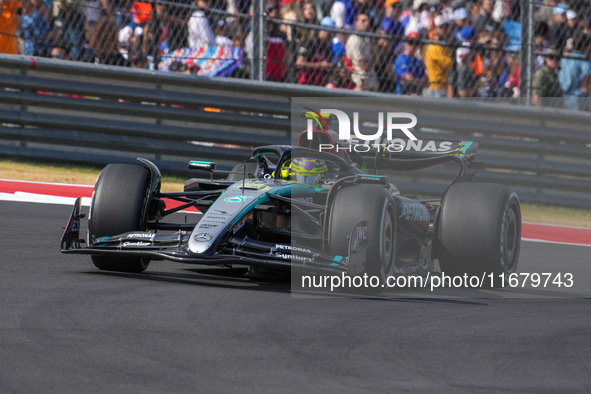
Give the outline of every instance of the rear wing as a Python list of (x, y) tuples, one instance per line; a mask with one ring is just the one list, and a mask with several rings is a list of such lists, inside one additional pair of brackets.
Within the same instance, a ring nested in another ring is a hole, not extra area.
[(361, 162), (379, 168), (410, 170), (424, 168), (459, 159), (468, 163), (473, 161), (478, 147), (478, 143), (471, 141), (425, 140), (409, 140), (398, 138), (386, 143), (376, 144), (370, 142), (363, 145), (358, 144), (340, 145), (339, 149), (347, 152), (352, 160), (361, 165)]
[(390, 145), (385, 147), (384, 152), (389, 159), (405, 159), (409, 160), (439, 157), (448, 155), (465, 156), (472, 161), (479, 146), (477, 142), (469, 141), (430, 140), (408, 140), (398, 139), (392, 141)]
[(471, 141), (425, 140), (411, 140), (395, 139), (384, 144), (370, 146), (364, 145), (352, 145), (346, 148), (350, 158), (369, 172), (373, 169), (374, 174), (380, 169), (406, 171), (422, 169), (451, 162), (455, 162), (459, 167), (458, 175), (452, 183), (472, 180), (483, 163), (474, 161), (475, 155), (479, 143)]

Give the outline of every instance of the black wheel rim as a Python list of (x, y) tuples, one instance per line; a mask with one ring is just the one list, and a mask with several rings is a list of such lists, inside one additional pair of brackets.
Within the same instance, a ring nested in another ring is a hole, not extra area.
[(394, 235), (395, 237), (392, 221), (392, 216), (389, 210), (387, 210), (384, 216), (382, 231), (382, 243), (383, 259), (382, 266), (383, 264), (384, 275), (390, 275), (393, 263), (393, 257), (395, 241)]
[(507, 213), (507, 219), (505, 222), (503, 234), (504, 237), (503, 242), (504, 247), (503, 249), (504, 259), (507, 265), (506, 269), (510, 273), (514, 269), (518, 244), (518, 238), (519, 234), (518, 227), (518, 222), (514, 204), (511, 204)]

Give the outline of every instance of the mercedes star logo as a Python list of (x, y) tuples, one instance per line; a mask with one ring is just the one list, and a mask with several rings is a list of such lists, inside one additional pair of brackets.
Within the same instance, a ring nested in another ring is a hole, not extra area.
[(211, 240), (212, 238), (211, 234), (207, 233), (197, 233), (194, 237), (195, 240), (199, 242), (205, 242)]

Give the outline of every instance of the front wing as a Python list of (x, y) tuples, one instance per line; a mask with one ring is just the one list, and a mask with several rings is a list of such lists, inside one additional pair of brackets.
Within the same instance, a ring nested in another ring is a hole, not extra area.
[(331, 255), (324, 252), (306, 247), (292, 247), (292, 245), (272, 243), (255, 240), (247, 237), (232, 237), (221, 243), (214, 254), (195, 254), (188, 251), (187, 244), (192, 232), (180, 230), (175, 233), (157, 233), (136, 231), (122, 234), (97, 238), (87, 247), (81, 246), (87, 242), (80, 238), (80, 220), (85, 217), (80, 212), (81, 199), (77, 198), (75, 204), (61, 241), (61, 252), (68, 254), (81, 254), (99, 256), (128, 257), (146, 258), (152, 260), (167, 260), (191, 264), (214, 265), (241, 264), (273, 269), (286, 270), (296, 269), (311, 272), (325, 273), (330, 270), (335, 273), (348, 272), (348, 257)]

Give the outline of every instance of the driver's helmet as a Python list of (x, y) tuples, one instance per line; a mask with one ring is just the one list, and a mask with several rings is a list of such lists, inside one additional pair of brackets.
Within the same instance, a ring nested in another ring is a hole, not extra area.
[(289, 166), (289, 170), (286, 169), (282, 171), (282, 179), (301, 183), (305, 183), (313, 185), (320, 183), (322, 179), (324, 179), (328, 169), (326, 164), (323, 160), (311, 158), (296, 157), (292, 160)]

